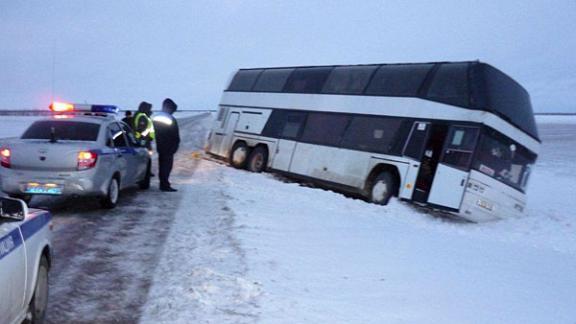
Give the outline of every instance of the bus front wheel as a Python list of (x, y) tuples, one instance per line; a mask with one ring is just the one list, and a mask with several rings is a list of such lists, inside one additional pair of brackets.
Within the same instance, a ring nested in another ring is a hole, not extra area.
[(239, 169), (244, 169), (246, 166), (248, 160), (249, 150), (248, 146), (243, 142), (239, 142), (235, 143), (230, 153), (229, 161), (232, 166)]
[(383, 205), (387, 205), (390, 199), (394, 194), (395, 179), (391, 173), (387, 172), (383, 172), (378, 175), (373, 181), (369, 193), (369, 198), (371, 202), (376, 204)]

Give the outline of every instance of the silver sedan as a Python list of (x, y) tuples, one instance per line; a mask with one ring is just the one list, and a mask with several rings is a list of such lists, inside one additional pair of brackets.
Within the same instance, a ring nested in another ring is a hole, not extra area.
[(146, 148), (141, 146), (135, 138), (129, 126), (117, 120), (114, 115), (57, 115), (34, 122), (19, 139), (11, 141), (0, 148), (0, 175), (2, 179), (2, 191), (13, 197), (29, 200), (33, 195), (76, 196), (92, 196), (99, 199), (103, 208), (112, 208), (116, 206), (121, 189), (136, 185), (143, 189), (149, 189), (151, 172), (151, 158)]

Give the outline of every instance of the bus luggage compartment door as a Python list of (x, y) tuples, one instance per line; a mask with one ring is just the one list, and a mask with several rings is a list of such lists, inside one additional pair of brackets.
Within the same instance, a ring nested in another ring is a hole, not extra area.
[(272, 164), (272, 168), (277, 170), (284, 171), (289, 171), (293, 153), (296, 145), (295, 141), (281, 139), (277, 141), (274, 157)]
[(435, 173), (430, 194), (428, 199), (428, 203), (449, 208), (455, 210), (459, 210), (469, 174), (469, 170), (477, 140), (479, 132), (478, 127), (462, 126), (452, 126), (445, 143), (440, 161)]

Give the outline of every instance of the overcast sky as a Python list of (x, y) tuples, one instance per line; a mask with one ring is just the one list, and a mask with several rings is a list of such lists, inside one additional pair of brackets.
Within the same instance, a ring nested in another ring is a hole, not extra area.
[(332, 1), (301, 0), (297, 1), (222, 1), (42, 0), (32, 1), (0, 0), (0, 109), (45, 108), (50, 102), (53, 78), (55, 98), (67, 101), (116, 104), (123, 108), (133, 108), (142, 100), (150, 101), (157, 108), (164, 97), (172, 97), (182, 108), (216, 109), (223, 88), (234, 70), (244, 67), (256, 67), (463, 60), (481, 60), (496, 66), (520, 82), (530, 92), (535, 112), (576, 112), (576, 1)]

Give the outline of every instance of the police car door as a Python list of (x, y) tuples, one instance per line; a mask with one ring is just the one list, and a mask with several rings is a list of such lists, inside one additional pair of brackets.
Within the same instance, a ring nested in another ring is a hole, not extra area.
[(17, 317), (24, 307), (24, 297), (26, 273), (25, 254), (23, 242), (19, 226), (20, 222), (5, 220), (0, 218), (0, 323), (10, 323)]
[(134, 169), (134, 181), (138, 181), (144, 178), (148, 164), (149, 153), (147, 149), (139, 144), (132, 130), (129, 126), (124, 123), (121, 123), (121, 126), (126, 136), (128, 143), (131, 148), (131, 156), (130, 159), (134, 160), (129, 162), (129, 168)]
[(109, 129), (111, 137), (115, 151), (114, 169), (109, 171), (113, 172), (117, 169), (120, 173), (121, 177), (120, 184), (123, 188), (127, 184), (133, 183), (132, 182), (134, 172), (130, 170), (127, 156), (129, 154), (123, 153), (127, 150), (128, 146), (124, 133), (118, 123), (114, 122), (109, 125)]

